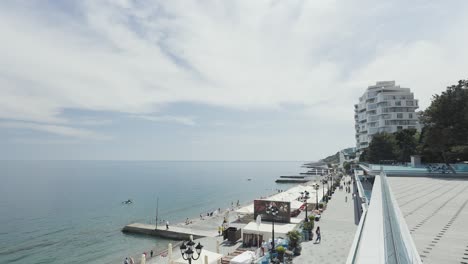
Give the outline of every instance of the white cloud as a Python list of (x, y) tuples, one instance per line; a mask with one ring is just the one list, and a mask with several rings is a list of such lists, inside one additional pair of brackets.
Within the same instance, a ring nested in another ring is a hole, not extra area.
[(164, 116), (148, 115), (143, 114), (141, 115), (132, 115), (132, 117), (150, 121), (157, 122), (163, 122), (176, 123), (189, 126), (193, 126), (197, 124), (195, 122), (193, 117), (179, 116), (172, 116), (162, 115)]
[[(175, 116), (148, 116), (158, 111), (160, 106), (176, 102), (191, 102), (243, 109), (262, 108), (279, 108), (286, 103), (305, 105), (306, 112), (327, 111), (313, 118), (341, 121), (348, 106), (352, 120), (352, 105), (367, 86), (379, 80), (395, 80), (403, 86), (412, 88), (423, 105), (427, 106), (430, 95), (439, 92), (447, 85), (466, 77), (468, 46), (467, 34), (462, 34), (468, 26), (466, 16), (467, 4), (461, 1), (439, 4), (435, 2), (375, 1), (365, 0), (357, 2), (331, 1), (165, 1), (110, 1), (85, 1), (77, 7), (79, 15), (65, 15), (54, 12), (39, 12), (32, 2), (0, 3), (0, 33), (3, 39), (0, 52), (0, 118), (59, 124), (68, 123), (59, 115), (63, 109), (69, 108), (130, 113), (152, 121), (171, 121), (189, 125), (194, 125), (193, 119)], [(52, 128), (62, 134), (71, 133), (65, 125)], [(324, 100), (328, 102), (327, 107), (316, 108)], [(433, 21), (426, 15), (431, 14)]]
[(111, 139), (110, 137), (98, 134), (90, 130), (83, 129), (70, 127), (66, 126), (56, 125), (41, 124), (26, 122), (0, 122), (0, 127), (4, 128), (15, 129), (23, 129), (32, 130), (54, 134), (60, 136), (72, 138), (96, 140), (107, 140)]

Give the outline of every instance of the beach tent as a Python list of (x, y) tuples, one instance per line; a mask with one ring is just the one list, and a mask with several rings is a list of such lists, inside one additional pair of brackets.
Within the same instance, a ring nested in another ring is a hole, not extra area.
[[(243, 234), (258, 234), (262, 235), (264, 240), (267, 240), (271, 238), (272, 226), (271, 222), (262, 222), (258, 228), (258, 232), (257, 229), (257, 225), (255, 221), (253, 221), (246, 225), (242, 230)], [(276, 223), (275, 221), (275, 237), (281, 237), (286, 238), (286, 233), (293, 230), (297, 227), (298, 224), (284, 223)]]
[(250, 264), (254, 262), (256, 258), (255, 252), (251, 251), (246, 251), (230, 260), (230, 264)]
[(255, 205), (251, 204), (250, 205), (243, 207), (235, 211), (238, 213), (241, 214), (254, 214), (254, 206)]
[(292, 200), (294, 201), (291, 201), (291, 210), (295, 210), (300, 208), (303, 204), (304, 206), (304, 203), (296, 200)]
[[(192, 260), (191, 264), (208, 264), (215, 263), (223, 257), (223, 255), (210, 251), (203, 249), (200, 256), (197, 260)], [(174, 261), (174, 263), (185, 264), (189, 263), (187, 262), (189, 261), (185, 260), (181, 257)], [(205, 256), (208, 256), (208, 263), (205, 263)]]

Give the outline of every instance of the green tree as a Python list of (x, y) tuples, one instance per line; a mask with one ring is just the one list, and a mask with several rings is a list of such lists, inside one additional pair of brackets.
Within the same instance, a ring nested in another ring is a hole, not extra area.
[(441, 95), (434, 95), (431, 104), (421, 115), (421, 120), (424, 126), (423, 135), (423, 152), (432, 153), (434, 157), (440, 157), (442, 161), (446, 163), (462, 160), (468, 160), (468, 80), (462, 80), (457, 83), (459, 84), (448, 87), (446, 91), (442, 92)]
[(364, 148), (359, 156), (359, 161), (364, 162), (369, 161), (368, 158), (368, 148), (365, 148), (365, 150)]
[(349, 162), (345, 162), (343, 163), (343, 167), (346, 173), (347, 172), (351, 169), (351, 163)]
[(404, 130), (397, 131), (394, 135), (396, 142), (397, 147), (396, 152), (397, 156), (397, 160), (401, 162), (410, 162), (410, 156), (419, 153), (417, 149), (418, 145), (419, 134), (416, 129), (402, 129)]
[(368, 148), (368, 161), (372, 163), (379, 163), (385, 160), (397, 160), (397, 146), (396, 141), (394, 135), (386, 133), (378, 133), (373, 136)]

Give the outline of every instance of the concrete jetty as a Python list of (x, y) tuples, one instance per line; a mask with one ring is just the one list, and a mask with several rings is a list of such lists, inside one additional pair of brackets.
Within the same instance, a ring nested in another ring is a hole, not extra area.
[(310, 180), (304, 179), (290, 179), (280, 178), (282, 179), (278, 179), (274, 182), (279, 183), (297, 183), (297, 184), (301, 183), (305, 183), (309, 181)]
[(178, 226), (170, 226), (167, 231), (164, 224), (155, 229), (155, 225), (144, 224), (140, 223), (133, 223), (125, 226), (122, 230), (122, 232), (127, 233), (141, 234), (160, 237), (176, 240), (187, 240), (190, 235), (193, 235), (194, 239), (205, 237), (214, 237), (218, 235), (215, 231), (210, 232), (210, 231), (194, 229), (188, 227), (186, 228)]
[(296, 176), (292, 175), (294, 176), (280, 176), (280, 178), (284, 178), (299, 179), (303, 179), (307, 176)]

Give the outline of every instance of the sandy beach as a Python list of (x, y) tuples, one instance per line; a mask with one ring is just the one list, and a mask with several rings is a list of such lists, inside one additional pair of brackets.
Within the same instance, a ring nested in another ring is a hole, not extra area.
[[(227, 255), (233, 252), (241, 245), (242, 241), (239, 241), (235, 244), (223, 243), (223, 238), (218, 233), (218, 227), (222, 225), (226, 216), (230, 227), (243, 228), (248, 222), (253, 221), (253, 201), (237, 206), (237, 201), (233, 201), (233, 207), (229, 208), (221, 209), (221, 213), (217, 210), (213, 212), (213, 216), (208, 216), (202, 213), (202, 218), (198, 217), (193, 217), (183, 222), (172, 224), (169, 226), (175, 228), (191, 229), (204, 232), (208, 235), (203, 238), (194, 240), (203, 244), (205, 250), (216, 252), (219, 250), (219, 254)], [(277, 190), (272, 194), (266, 197), (258, 197), (258, 199), (287, 200), (295, 199), (300, 196), (300, 192), (305, 190), (309, 191), (310, 195), (309, 203), (315, 203), (316, 198), (321, 202), (323, 192), (327, 193), (327, 188), (320, 187), (316, 195), (313, 187), (314, 181), (307, 182), (309, 183), (299, 184), (283, 190)], [(147, 263), (169, 263), (168, 248), (161, 253), (154, 248), (153, 250), (157, 255), (152, 258), (147, 259)], [(180, 242), (174, 242), (172, 252), (172, 261), (181, 257), (179, 248)], [(302, 211), (295, 222), (300, 222), (304, 217)], [(237, 210), (242, 211), (247, 211), (252, 210), (252, 214), (248, 213), (238, 213)], [(138, 264), (141, 256), (134, 257)], [(151, 249), (144, 251), (148, 253)]]

